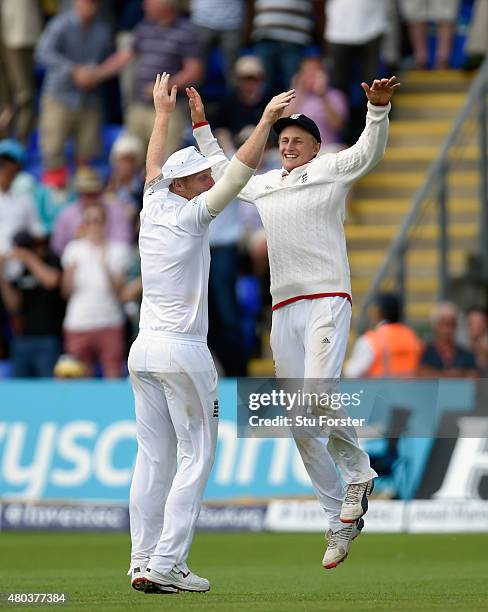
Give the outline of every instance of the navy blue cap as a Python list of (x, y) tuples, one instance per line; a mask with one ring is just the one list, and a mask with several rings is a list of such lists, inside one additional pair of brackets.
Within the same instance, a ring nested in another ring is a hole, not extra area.
[(315, 122), (304, 114), (294, 114), (289, 117), (285, 117), (278, 120), (274, 123), (273, 128), (274, 132), (279, 135), (283, 129), (289, 126), (299, 126), (310, 134), (316, 139), (318, 143), (322, 143), (319, 129)]

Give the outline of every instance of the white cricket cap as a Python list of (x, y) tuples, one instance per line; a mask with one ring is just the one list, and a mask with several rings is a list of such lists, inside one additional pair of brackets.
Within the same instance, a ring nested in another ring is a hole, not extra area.
[(209, 157), (204, 156), (196, 147), (190, 146), (173, 153), (167, 160), (162, 168), (162, 178), (157, 184), (158, 187), (168, 187), (174, 179), (189, 176), (210, 168), (216, 164), (228, 160), (223, 154), (214, 155)]

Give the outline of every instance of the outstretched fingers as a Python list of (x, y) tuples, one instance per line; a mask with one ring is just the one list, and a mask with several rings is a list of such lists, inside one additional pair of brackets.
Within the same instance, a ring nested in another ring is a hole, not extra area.
[(282, 109), (289, 105), (295, 97), (295, 90), (291, 90), (281, 93), (274, 97), (271, 103), (274, 108), (278, 109)]
[(367, 83), (362, 81), (361, 86), (367, 95), (371, 93), (371, 89)]
[(295, 90), (293, 89), (282, 93), (277, 96), (276, 95), (276, 99), (281, 101), (287, 100), (291, 101), (295, 96)]
[(366, 82), (361, 83), (361, 86), (366, 93), (383, 89), (391, 88), (392, 89), (396, 89), (401, 86), (396, 76), (391, 76), (393, 77), (380, 79), (375, 79), (370, 87)]

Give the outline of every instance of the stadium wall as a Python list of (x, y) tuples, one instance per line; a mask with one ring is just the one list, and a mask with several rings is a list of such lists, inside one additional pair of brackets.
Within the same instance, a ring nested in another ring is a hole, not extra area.
[[(126, 529), (128, 492), (136, 448), (132, 393), (128, 381), (5, 381), (0, 384), (0, 529)], [(379, 490), (386, 497), (393, 489), (400, 500), (374, 500), (368, 515), (368, 530), (399, 531), (488, 531), (488, 450), (486, 440), (488, 421), (478, 383), (467, 381), (446, 381), (446, 387), (437, 391), (444, 423), (450, 424), (451, 435), (438, 438), (429, 436), (405, 437), (401, 440), (400, 454), (391, 477), (378, 479)], [(236, 413), (237, 393), (236, 381), (228, 379), (220, 382), (220, 432), (215, 465), (208, 485), (199, 526), (206, 529), (294, 530), (321, 531), (327, 527), (321, 509), (313, 499), (313, 491), (292, 439), (238, 438)], [(380, 404), (386, 427), (389, 412), (396, 407), (383, 394)], [(373, 453), (385, 441), (365, 438), (364, 446)], [(419, 404), (410, 397), (402, 403)], [(352, 391), (362, 383), (350, 382)]]

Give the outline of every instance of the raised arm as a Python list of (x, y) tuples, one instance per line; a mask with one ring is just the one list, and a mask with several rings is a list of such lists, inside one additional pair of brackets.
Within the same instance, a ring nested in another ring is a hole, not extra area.
[(169, 92), (168, 85), (170, 77), (169, 73), (163, 73), (162, 75), (158, 74), (156, 78), (153, 90), (153, 97), (155, 109), (155, 118), (152, 132), (148, 146), (146, 161), (146, 179), (144, 191), (160, 176), (163, 163), (165, 158), (167, 133), (171, 114), (175, 108), (177, 91), (177, 87), (173, 86)]
[[(225, 154), (211, 130), (205, 114), (205, 110), (203, 102), (197, 90), (193, 87), (188, 87), (186, 91), (188, 98), (194, 135), (200, 150), (206, 157), (210, 157), (214, 155), (220, 155), (225, 156)], [(224, 161), (212, 167), (212, 174), (215, 180), (220, 179), (229, 163)]]
[(236, 157), (245, 164), (255, 168), (259, 166), (272, 125), (281, 117), (285, 109), (295, 97), (295, 90), (293, 89), (273, 97), (266, 107), (258, 124), (250, 136), (237, 151)]
[(295, 94), (293, 89), (273, 97), (266, 107), (258, 124), (250, 136), (238, 150), (226, 169), (223, 175), (207, 193), (207, 206), (211, 215), (215, 216), (220, 213), (231, 200), (237, 197), (259, 165), (272, 126), (281, 116), (285, 109), (289, 105)]
[(350, 183), (357, 180), (368, 173), (383, 157), (388, 137), (388, 114), (391, 108), (390, 101), (395, 91), (400, 85), (394, 75), (389, 79), (375, 80), (370, 88), (366, 83), (362, 83), (362, 87), (368, 99), (368, 111), (366, 119), (366, 126), (357, 142), (351, 147), (335, 155), (336, 165), (336, 171), (340, 181)]

